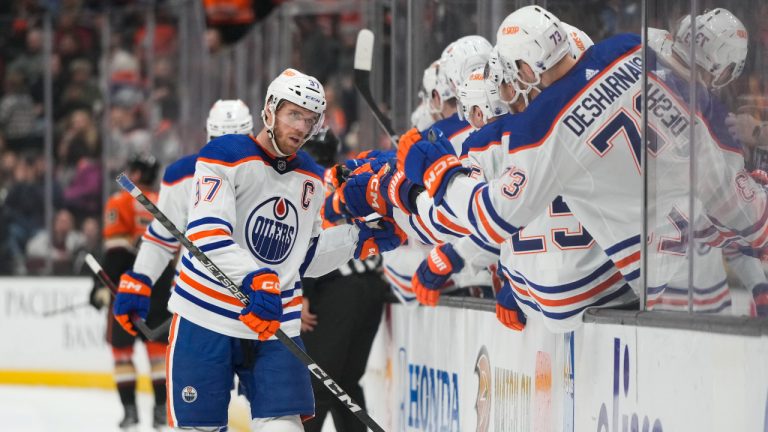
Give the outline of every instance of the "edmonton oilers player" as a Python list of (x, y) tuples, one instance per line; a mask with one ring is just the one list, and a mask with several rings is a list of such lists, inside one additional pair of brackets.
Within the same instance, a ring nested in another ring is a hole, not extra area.
[[(551, 204), (549, 209), (530, 223), (519, 233), (501, 243), (500, 267), (503, 271), (504, 286), (497, 296), (497, 318), (508, 327), (520, 331), (525, 323), (525, 315), (542, 316), (548, 329), (558, 332), (570, 331), (580, 324), (583, 311), (589, 306), (606, 305), (610, 306), (636, 300), (634, 294), (607, 257), (572, 215), (560, 198)], [(511, 71), (499, 70), (492, 74), (477, 70), (467, 78), (459, 92), (459, 102), (474, 125), (481, 128), (464, 142), (463, 164), (471, 166), (471, 177), (486, 181), (501, 177), (505, 166), (514, 163), (515, 155), (508, 152), (502, 134), (507, 116), (498, 117), (490, 108), (501, 102), (498, 92), (503, 76), (511, 76)], [(482, 242), (467, 237), (451, 245), (440, 245), (421, 266), (414, 278), (414, 291), (427, 298), (439, 294), (432, 286), (449, 274), (451, 268), (489, 264), (494, 257), (484, 252), (494, 244), (482, 246)], [(546, 17), (542, 20), (525, 20), (523, 25), (515, 26), (503, 23), (500, 29), (491, 66), (504, 66), (498, 55), (503, 59), (508, 47), (507, 39), (518, 32), (534, 33), (541, 28), (551, 26), (552, 22)], [(587, 35), (575, 28), (562, 22), (570, 43), (570, 56), (577, 60), (591, 43)], [(515, 103), (517, 111), (523, 111), (530, 100), (536, 97), (538, 92), (521, 93), (514, 96), (507, 95), (504, 99)], [(440, 262), (448, 269), (440, 272), (432, 271), (440, 268)], [(500, 119), (482, 127), (486, 121)], [(489, 84), (492, 92), (484, 91)], [(482, 79), (487, 74), (489, 83)]]
[[(163, 226), (159, 221), (153, 220), (143, 235), (132, 269), (121, 275), (113, 313), (117, 317), (130, 316), (125, 311), (137, 308), (141, 317), (146, 318), (150, 308), (166, 309), (167, 295), (161, 304), (150, 306), (149, 296), (135, 296), (129, 288), (132, 281), (139, 280), (145, 286), (152, 289), (168, 265), (175, 257), (180, 248), (180, 244)], [(157, 207), (177, 226), (186, 227), (189, 200), (187, 198), (192, 194), (194, 169), (198, 154), (193, 154), (182, 157), (167, 167), (164, 173), (158, 196)], [(253, 120), (249, 109), (241, 100), (219, 100), (211, 107), (206, 124), (207, 140), (226, 134), (251, 134), (253, 127)], [(167, 407), (163, 380), (162, 385), (163, 391), (160, 397), (156, 394), (156, 404), (154, 408), (153, 421), (154, 428), (167, 425)], [(152, 377), (159, 379), (165, 376), (165, 366), (164, 355), (160, 355), (156, 361), (152, 361)], [(127, 424), (135, 425), (139, 422), (135, 404), (130, 404), (126, 409)], [(130, 319), (122, 318), (119, 323), (129, 334), (137, 334)]]
[[(362, 225), (347, 225), (321, 230), (319, 212), (323, 202), (323, 172), (300, 147), (322, 125), (325, 103), (323, 88), (317, 80), (293, 69), (287, 69), (269, 85), (261, 115), (265, 125), (257, 136), (227, 135), (214, 139), (200, 151), (196, 165), (186, 235), (248, 295), (251, 303), (246, 309), (189, 253), (181, 259), (181, 271), (168, 308), (175, 313), (170, 333), (168, 354), (169, 424), (175, 428), (217, 431), (226, 428), (229, 397), (233, 376), (237, 375), (251, 406), (252, 431), (302, 431), (301, 418), (311, 417), (315, 411), (308, 369), (272, 336), (280, 327), (301, 346), (299, 335), (302, 295), (300, 276), (320, 276), (354, 257), (363, 258), (397, 247), (401, 241), (390, 222), (382, 222), (379, 230)], [(255, 340), (252, 344), (241, 344), (239, 339)]]
[[(443, 137), (434, 144), (415, 136), (399, 148), (398, 161), (412, 181), (423, 183), (434, 202), (457, 215), (464, 226), (483, 238), (503, 240), (517, 233), (520, 226), (526, 225), (558, 195), (562, 196), (575, 215), (619, 268), (625, 279), (637, 289), (639, 274), (641, 215), (641, 170), (639, 159), (642, 144), (638, 128), (640, 115), (636, 107), (641, 91), (640, 38), (636, 35), (618, 35), (597, 44), (587, 51), (578, 62), (564, 54), (567, 49), (563, 30), (550, 13), (538, 6), (530, 6), (516, 11), (507, 18), (507, 26), (521, 26), (533, 19), (551, 19), (554, 24), (534, 34), (510, 31), (515, 39), (506, 61), (515, 68), (514, 79), (522, 86), (541, 90), (540, 94), (517, 119), (517, 127), (511, 127), (505, 139), (509, 140), (509, 148), (517, 157), (504, 176), (486, 183), (468, 177), (460, 162), (451, 156), (449, 145)], [(754, 229), (744, 230), (761, 220), (760, 203), (765, 203), (765, 194), (749, 179), (729, 178), (718, 173), (723, 181), (712, 186), (725, 188), (727, 183), (748, 190), (754, 202), (730, 195), (708, 195), (711, 208), (722, 223), (745, 234), (745, 241), (760, 244), (765, 240), (759, 223)], [(659, 273), (661, 281), (669, 274)]]

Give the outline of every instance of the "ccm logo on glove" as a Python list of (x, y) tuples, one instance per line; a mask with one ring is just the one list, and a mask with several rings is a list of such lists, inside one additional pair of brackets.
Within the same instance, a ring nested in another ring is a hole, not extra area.
[(460, 166), (461, 164), (458, 158), (454, 155), (445, 155), (429, 167), (423, 178), (424, 184), (427, 190), (434, 191), (433, 186), (435, 182), (440, 183), (446, 171), (453, 167)]

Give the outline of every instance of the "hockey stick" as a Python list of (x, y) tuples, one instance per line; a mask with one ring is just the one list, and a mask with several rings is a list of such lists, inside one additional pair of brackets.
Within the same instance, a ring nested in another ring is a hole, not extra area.
[(75, 304), (70, 305), (57, 309), (42, 312), (41, 317), (48, 317), (69, 312), (82, 308), (86, 307), (91, 305), (89, 301), (86, 302)]
[(372, 62), (374, 39), (374, 35), (372, 31), (368, 29), (362, 29), (358, 34), (355, 51), (354, 62), (354, 82), (357, 89), (367, 104), (379, 124), (389, 137), (394, 148), (397, 148), (398, 143), (398, 139), (391, 124), (391, 120), (381, 112), (373, 97), (370, 86), (370, 77), (372, 66)]
[[(170, 326), (170, 320), (167, 321), (154, 329), (150, 329), (144, 320), (137, 316), (133, 316), (132, 321), (138, 330), (149, 340), (154, 341), (166, 334)], [(85, 258), (85, 262), (91, 270), (110, 291), (113, 297), (117, 294), (117, 287), (104, 270), (92, 254), (88, 254)]]
[[(245, 306), (249, 306), (250, 300), (231, 279), (220, 270), (216, 264), (178, 229), (161, 210), (156, 207), (125, 174), (120, 174), (116, 179), (122, 188), (128, 192), (168, 230), (201, 264), (236, 298)], [(278, 329), (275, 335), (309, 370), (335, 396), (367, 427), (376, 432), (385, 432), (382, 428), (321, 368), (317, 365), (313, 359), (296, 344), (282, 329)]]

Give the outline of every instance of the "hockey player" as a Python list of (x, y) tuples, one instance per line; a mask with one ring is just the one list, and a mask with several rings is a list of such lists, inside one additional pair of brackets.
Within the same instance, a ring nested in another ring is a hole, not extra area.
[[(639, 275), (640, 219), (640, 161), (641, 141), (638, 129), (641, 64), (639, 38), (634, 35), (620, 35), (599, 43), (585, 53), (578, 62), (568, 55), (568, 43), (559, 20), (541, 7), (531, 6), (520, 9), (509, 16), (499, 30), (499, 36), (511, 38), (508, 50), (503, 55), (505, 63), (514, 67), (510, 75), (521, 88), (541, 90), (540, 94), (503, 134), (511, 154), (516, 154), (515, 164), (507, 167), (503, 176), (487, 183), (472, 179), (454, 156), (446, 139), (438, 136), (435, 145), (414, 134), (404, 136), (398, 151), (398, 162), (412, 181), (423, 184), (435, 203), (458, 216), (464, 227), (490, 242), (501, 243), (527, 224), (559, 194), (613, 261), (628, 282), (636, 287)], [(707, 193), (708, 210), (717, 214), (724, 230), (739, 230), (743, 241), (762, 245), (762, 226), (752, 226), (761, 217), (765, 194), (750, 180), (731, 176), (718, 165), (713, 167), (716, 175), (703, 185), (710, 192), (730, 187), (741, 189), (742, 195)], [(669, 279), (671, 268), (665, 268), (661, 257), (655, 256), (658, 272), (652, 276), (660, 281)], [(707, 156), (717, 158), (716, 146), (711, 146)], [(659, 229), (654, 218), (651, 226), (654, 231)], [(532, 32), (519, 30), (533, 27)]]
[[(253, 431), (302, 431), (301, 417), (308, 418), (315, 412), (308, 369), (273, 336), (279, 328), (301, 345), (299, 333), (302, 304), (301, 276), (320, 276), (352, 258), (363, 258), (397, 247), (402, 242), (390, 222), (384, 221), (377, 230), (360, 223), (321, 230), (319, 214), (323, 201), (323, 172), (300, 147), (322, 125), (325, 106), (323, 89), (318, 80), (288, 68), (269, 85), (262, 112), (263, 128), (256, 136), (227, 135), (214, 139), (200, 151), (196, 165), (186, 235), (248, 295), (251, 303), (246, 309), (189, 253), (181, 258), (181, 271), (168, 307), (174, 314), (168, 352), (169, 421), (173, 427), (214, 431), (226, 428), (229, 393), (233, 376), (237, 375), (251, 405)], [(136, 296), (146, 291), (147, 287), (137, 290)]]
[[(141, 280), (149, 287), (154, 287), (170, 262), (176, 258), (180, 244), (163, 226), (159, 221), (153, 220), (144, 233), (132, 269), (122, 274), (114, 306), (114, 314), (125, 330), (134, 335), (136, 332), (125, 310), (137, 310), (140, 317), (145, 318), (149, 312), (150, 305), (147, 297), (131, 295), (131, 290), (127, 288), (132, 280)], [(178, 227), (186, 227), (189, 198), (192, 193), (193, 177), (197, 154), (192, 154), (181, 158), (167, 167), (163, 176), (157, 202), (158, 208)], [(253, 127), (252, 117), (247, 106), (241, 100), (219, 100), (211, 107), (206, 124), (207, 140), (226, 134), (251, 134)], [(155, 427), (167, 425), (167, 409), (163, 390), (162, 397), (156, 400), (153, 421)], [(165, 377), (165, 361), (163, 356), (156, 361), (156, 375)], [(167, 304), (153, 304), (152, 307), (167, 311)], [(141, 304), (130, 304), (135, 301)]]
[[(694, 75), (701, 85), (715, 92), (740, 76), (745, 63), (747, 54), (747, 31), (742, 22), (726, 9), (716, 8), (696, 17), (695, 30), (689, 15), (681, 20), (674, 39), (660, 30), (656, 31), (659, 42), (653, 44), (659, 62), (683, 77)], [(766, 282), (759, 259), (741, 253), (737, 247), (719, 248), (697, 242), (692, 260), (694, 270), (692, 274), (693, 280), (689, 281), (689, 268), (685, 265), (666, 285), (648, 288), (647, 309), (689, 311), (689, 287), (692, 291), (690, 309), (696, 312), (717, 313), (730, 311), (731, 298), (723, 262), (724, 255), (729, 265), (740, 270), (734, 273), (739, 277), (750, 292), (759, 292), (753, 298), (760, 299), (759, 293)], [(700, 208), (701, 204), (697, 201), (697, 210), (695, 215), (697, 231), (702, 232), (714, 229), (713, 224)], [(741, 154), (731, 153), (726, 161), (738, 170), (743, 169), (744, 163)], [(659, 118), (652, 118), (649, 124), (654, 130), (664, 130)], [(711, 106), (715, 107), (719, 104), (713, 95), (706, 94), (705, 102), (711, 99)], [(690, 51), (695, 40), (695, 64), (690, 61)], [(715, 110), (711, 109), (704, 115), (710, 117)], [(706, 118), (716, 125), (717, 119)], [(662, 184), (657, 187), (662, 189), (667, 186)]]
[[(595, 243), (590, 235), (572, 215), (562, 198), (558, 198), (549, 207), (547, 211), (501, 245), (500, 269), (504, 279), (504, 286), (497, 296), (497, 318), (509, 328), (520, 330), (524, 327), (526, 315), (542, 315), (548, 329), (558, 332), (571, 331), (580, 324), (582, 311), (591, 306), (612, 306), (636, 302), (635, 295), (605, 254)], [(505, 117), (489, 109), (503, 103), (498, 96), (498, 82), (481, 71), (474, 71), (459, 92), (459, 103), (473, 122), (473, 126), (481, 126), (480, 130), (469, 137), (464, 144), (463, 163), (471, 168), (471, 177), (487, 181), (499, 177), (503, 167), (514, 163), (514, 158), (501, 143)], [(420, 296), (428, 298), (437, 294), (432, 285), (448, 275), (445, 270), (439, 273), (434, 272), (439, 260), (449, 267), (482, 266), (491, 264), (495, 258), (487, 252), (492, 245), (484, 245), (479, 239), (468, 237), (450, 246), (439, 246), (420, 267), (415, 278), (415, 290)], [(579, 58), (592, 43), (589, 37), (572, 27), (568, 26), (572, 58)], [(518, 111), (523, 111), (529, 100), (537, 97), (536, 91), (514, 100)]]
[[(104, 270), (111, 279), (117, 281), (134, 263), (139, 240), (153, 217), (137, 203), (128, 192), (122, 191), (113, 195), (106, 204), (104, 216)], [(132, 360), (137, 333), (130, 323), (130, 314), (114, 313), (108, 289), (97, 283), (92, 292), (92, 303), (99, 308), (109, 304), (107, 339), (112, 347), (117, 388), (124, 411), (124, 417), (119, 425), (122, 430), (134, 430), (138, 425), (138, 415), (136, 403), (136, 370)], [(152, 312), (148, 314), (146, 310), (140, 314), (151, 327), (158, 326), (170, 316), (166, 308), (173, 276), (173, 270), (166, 260), (157, 267), (155, 289), (143, 299), (147, 310), (152, 303)], [(164, 374), (164, 359), (167, 343), (143, 340), (149, 359), (155, 403), (154, 410), (155, 427), (164, 424), (166, 392)], [(153, 188), (160, 165), (152, 155), (135, 155), (128, 161), (127, 174), (152, 201), (158, 198)], [(113, 305), (118, 306), (120, 302), (117, 297)]]

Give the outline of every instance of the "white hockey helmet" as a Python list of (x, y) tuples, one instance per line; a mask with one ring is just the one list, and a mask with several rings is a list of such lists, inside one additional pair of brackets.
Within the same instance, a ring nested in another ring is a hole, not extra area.
[(458, 102), (460, 111), (465, 119), (470, 120), (471, 116), (472, 108), (476, 106), (480, 109), (486, 122), (491, 118), (510, 112), (506, 102), (500, 99), (498, 86), (492, 80), (486, 80), (484, 74), (486, 68), (483, 66), (472, 71), (464, 78), (458, 92)]
[(595, 44), (586, 33), (580, 29), (565, 22), (561, 22), (567, 33), (570, 44), (570, 54), (574, 59), (578, 59), (589, 48)]
[(690, 16), (683, 18), (676, 33), (672, 49), (688, 66), (692, 66), (690, 56), (691, 44), (694, 43), (694, 60), (697, 65), (712, 75), (711, 88), (716, 89), (721, 88), (740, 76), (743, 71), (748, 50), (748, 33), (742, 22), (729, 11), (722, 8), (717, 8), (696, 17), (695, 36), (691, 28), (692, 24)]
[[(568, 32), (557, 17), (540, 6), (526, 6), (512, 13), (504, 19), (497, 32), (497, 48), (500, 59), (514, 68), (513, 80), (520, 82), (524, 87), (531, 87), (538, 86), (541, 80), (540, 75), (555, 65), (571, 51), (571, 44), (567, 36)], [(523, 81), (516, 66), (516, 61), (522, 61), (530, 66), (534, 75), (534, 82)]]
[(429, 109), (428, 102), (422, 101), (418, 106), (413, 112), (410, 117), (411, 125), (419, 130), (425, 130), (429, 128), (435, 121), (431, 114)]
[(438, 82), (439, 60), (433, 62), (424, 70), (422, 80), (423, 93), (421, 95), (423, 102), (426, 103), (430, 113), (437, 114), (439, 111), (432, 106), (431, 101), (433, 91), (440, 93), (438, 90)]
[(241, 100), (223, 100), (219, 99), (212, 107), (209, 112), (206, 124), (207, 140), (223, 135), (230, 134), (239, 134), (246, 135), (252, 133), (253, 127), (253, 118), (247, 105)]
[[(316, 134), (323, 124), (326, 105), (325, 93), (323, 87), (318, 80), (289, 67), (270, 83), (265, 98), (265, 106), (261, 113), (263, 121), (272, 140), (274, 141), (272, 129), (274, 128), (277, 111), (281, 102), (288, 101), (317, 114), (318, 117), (313, 126), (304, 139), (305, 143), (311, 136)], [(266, 113), (268, 109), (272, 114), (272, 122), (268, 124)]]
[(441, 65), (452, 91), (458, 96), (458, 91), (465, 78), (469, 76), (469, 73), (479, 68), (484, 67), (487, 62), (493, 46), (484, 37), (477, 35), (471, 35), (460, 38), (452, 44), (451, 48), (441, 60)]

